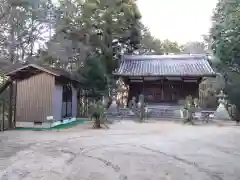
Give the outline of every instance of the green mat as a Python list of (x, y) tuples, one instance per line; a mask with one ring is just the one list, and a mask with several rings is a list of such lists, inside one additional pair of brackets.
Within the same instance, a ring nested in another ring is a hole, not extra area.
[(31, 128), (19, 127), (14, 130), (24, 130), (39, 131), (45, 131), (58, 130), (71, 128), (78, 125), (83, 124), (87, 121), (79, 119), (77, 120), (66, 124), (62, 124), (51, 128)]

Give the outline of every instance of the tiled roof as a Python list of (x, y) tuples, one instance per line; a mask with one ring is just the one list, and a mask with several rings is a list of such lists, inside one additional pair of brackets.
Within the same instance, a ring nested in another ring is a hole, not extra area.
[(122, 76), (214, 76), (215, 74), (214, 70), (211, 67), (205, 56), (201, 55), (141, 55), (123, 56), (122, 60), (118, 69), (114, 74)]

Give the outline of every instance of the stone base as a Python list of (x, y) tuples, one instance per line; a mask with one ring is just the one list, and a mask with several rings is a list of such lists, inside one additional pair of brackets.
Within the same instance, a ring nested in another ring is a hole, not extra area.
[(19, 128), (17, 127), (26, 128), (52, 128), (56, 126), (70, 123), (76, 121), (76, 118), (67, 118), (69, 119), (65, 119), (58, 121), (53, 121), (49, 122), (51, 121), (48, 122), (46, 121), (41, 124), (34, 124), (34, 122), (16, 122), (16, 127)]
[(64, 119), (61, 121), (57, 121), (52, 123), (51, 126), (51, 127), (55, 127), (56, 126), (70, 123), (76, 121), (76, 118), (67, 118), (69, 119)]
[(220, 103), (220, 104), (217, 109), (214, 115), (215, 115), (215, 119), (218, 120), (231, 120), (231, 118), (227, 110), (228, 109), (226, 109), (224, 104)]

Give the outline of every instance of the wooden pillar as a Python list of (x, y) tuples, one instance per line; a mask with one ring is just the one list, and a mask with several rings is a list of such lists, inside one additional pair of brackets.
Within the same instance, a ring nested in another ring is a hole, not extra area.
[(13, 127), (16, 128), (16, 115), (17, 101), (17, 81), (14, 81), (13, 85), (14, 83), (14, 91), (13, 95), (14, 101), (14, 107), (13, 122)]
[(162, 90), (161, 95), (162, 96), (161, 99), (163, 102), (165, 98), (164, 97), (164, 79), (162, 79), (161, 82), (161, 92)]
[(197, 98), (200, 99), (200, 83), (202, 82), (202, 78), (198, 78), (197, 85), (198, 85), (197, 94)]
[(7, 128), (12, 129), (13, 127), (13, 98), (14, 100), (13, 96), (14, 94), (13, 85), (13, 81), (9, 86), (9, 102), (8, 117), (8, 125), (9, 127)]
[(2, 109), (2, 117), (3, 115), (2, 120), (2, 131), (6, 130), (5, 129), (5, 100), (3, 100)]
[(129, 103), (132, 98), (132, 90), (131, 83), (127, 83), (129, 84), (128, 87), (129, 85), (128, 93), (127, 104), (127, 108), (129, 104)]
[[(0, 108), (2, 108), (0, 109), (0, 114), (2, 115), (2, 117), (0, 117), (0, 120), (2, 120), (0, 122), (1, 123), (0, 131), (4, 131), (4, 119), (3, 116), (5, 115), (3, 114), (4, 113), (4, 105), (0, 103)], [(4, 103), (4, 102), (1, 102)], [(2, 121), (2, 122), (1, 122)]]
[(145, 97), (145, 84), (144, 77), (141, 79), (143, 80), (143, 84), (141, 85), (143, 85), (142, 89), (142, 93)]
[(184, 101), (186, 98), (186, 92), (185, 89), (186, 91), (185, 87), (186, 88), (184, 80), (182, 78), (182, 87), (183, 89), (182, 94)]

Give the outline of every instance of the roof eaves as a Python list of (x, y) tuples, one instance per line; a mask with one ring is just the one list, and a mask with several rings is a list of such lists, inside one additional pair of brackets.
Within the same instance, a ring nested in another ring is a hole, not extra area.
[(161, 74), (157, 75), (159, 74), (133, 74), (127, 73), (129, 74), (124, 73), (120, 73), (116, 72), (114, 73), (113, 74), (113, 75), (118, 76), (127, 77), (131, 76), (132, 77), (146, 77), (144, 76), (153, 77), (185, 77), (183, 76), (190, 77), (216, 77), (217, 74), (215, 73), (198, 74), (163, 74), (165, 75)]
[(40, 66), (35, 64), (28, 64), (24, 66), (23, 66), (12, 71), (8, 73), (5, 74), (8, 76), (10, 76), (15, 73), (24, 69), (28, 67), (32, 67), (40, 70), (44, 72), (46, 72), (55, 76), (60, 76), (60, 75), (55, 73)]
[(43, 71), (53, 75), (56, 76), (60, 76), (60, 74), (58, 74), (41, 66), (34, 64), (30, 64), (31, 66), (35, 68)]
[(122, 60), (166, 60), (171, 59), (176, 60), (193, 59), (191, 60), (197, 59), (195, 60), (200, 59), (206, 59), (206, 56), (202, 54), (191, 54), (193, 55), (186, 54), (183, 54), (179, 55), (124, 55), (122, 56)]

